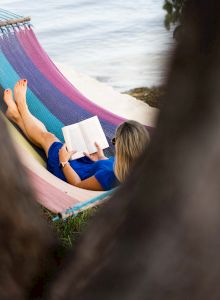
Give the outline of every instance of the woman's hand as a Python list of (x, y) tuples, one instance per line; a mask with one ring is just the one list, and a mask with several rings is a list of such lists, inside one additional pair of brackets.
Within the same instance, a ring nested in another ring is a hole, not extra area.
[(97, 150), (97, 152), (92, 154), (89, 154), (84, 152), (84, 155), (91, 159), (93, 161), (101, 160), (105, 159), (109, 159), (106, 157), (105, 156), (103, 150), (102, 150), (98, 144), (98, 143), (95, 142), (95, 146)]
[(69, 161), (69, 160), (73, 154), (77, 152), (78, 151), (68, 151), (66, 147), (66, 144), (64, 144), (62, 148), (59, 151), (59, 160), (60, 162), (64, 162)]

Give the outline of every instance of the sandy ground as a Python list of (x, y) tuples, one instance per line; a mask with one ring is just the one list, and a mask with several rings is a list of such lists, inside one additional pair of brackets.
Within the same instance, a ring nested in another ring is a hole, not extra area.
[(95, 103), (109, 111), (122, 117), (128, 119), (132, 119), (140, 122), (143, 124), (151, 126), (155, 126), (159, 111), (158, 109), (151, 107), (147, 104), (142, 101), (135, 98), (129, 95), (123, 94), (113, 89), (112, 87), (98, 81), (84, 74), (82, 74), (67, 66), (65, 66), (59, 63), (56, 63), (57, 67), (60, 69), (63, 74), (80, 92), (90, 100)]

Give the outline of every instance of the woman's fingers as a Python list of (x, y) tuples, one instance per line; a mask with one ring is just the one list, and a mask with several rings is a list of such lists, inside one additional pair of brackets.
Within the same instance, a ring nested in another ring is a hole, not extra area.
[(63, 146), (63, 148), (67, 149), (65, 150), (68, 151), (66, 143), (64, 143)]
[(87, 152), (83, 152), (84, 155), (91, 160), (94, 160), (92, 156), (88, 153)]
[(84, 155), (90, 159), (90, 160), (94, 161), (94, 162), (98, 160), (98, 154), (96, 153), (91, 154), (84, 152)]
[(87, 152), (83, 152), (83, 153), (85, 156), (90, 158), (90, 156)]
[(95, 141), (95, 145), (98, 151), (99, 150), (101, 149), (99, 144), (96, 142)]
[(103, 150), (97, 142), (95, 142), (95, 145), (97, 149), (98, 159), (101, 159), (104, 155), (104, 154)]
[(103, 151), (100, 146), (96, 141), (95, 144), (98, 154), (102, 153), (101, 154), (103, 153)]
[(62, 149), (66, 151), (67, 152), (71, 155), (75, 154), (77, 151), (78, 150), (74, 150), (68, 151), (68, 149), (66, 143), (62, 145), (64, 146), (60, 149)]
[(59, 151), (59, 156), (60, 160), (65, 161), (69, 160), (73, 154), (75, 154), (77, 151), (76, 150), (68, 151), (65, 143)]

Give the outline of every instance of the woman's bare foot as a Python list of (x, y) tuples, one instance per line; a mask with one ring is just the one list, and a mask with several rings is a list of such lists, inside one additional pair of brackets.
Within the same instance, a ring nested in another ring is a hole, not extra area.
[(27, 80), (25, 79), (21, 79), (15, 84), (14, 91), (14, 97), (17, 104), (18, 109), (20, 112), (27, 108), (26, 98), (27, 86)]
[(4, 98), (3, 96), (4, 101), (8, 107), (6, 111), (6, 116), (11, 120), (14, 122), (17, 122), (21, 117), (17, 106), (13, 99), (12, 90), (10, 89), (6, 89), (4, 92)]
[(13, 98), (12, 91), (11, 89), (6, 89), (4, 92), (4, 98), (3, 96), (4, 101), (8, 107), (6, 111), (6, 115), (8, 119), (12, 121), (18, 125), (26, 136), (29, 138), (21, 116), (16, 103), (15, 102)]

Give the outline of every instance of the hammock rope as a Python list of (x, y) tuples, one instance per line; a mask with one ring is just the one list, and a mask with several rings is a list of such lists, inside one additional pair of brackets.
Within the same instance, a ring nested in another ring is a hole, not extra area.
[(14, 27), (18, 27), (21, 25), (31, 25), (30, 20), (31, 22), (31, 18), (29, 17), (23, 17), (19, 15), (12, 13), (6, 11), (2, 9), (0, 9), (0, 27), (3, 32), (4, 28), (4, 26), (7, 30), (14, 29)]
[(0, 9), (0, 20), (3, 18), (7, 19), (7, 20), (19, 18), (23, 18), (23, 16), (19, 15), (9, 11), (2, 9)]

